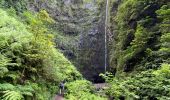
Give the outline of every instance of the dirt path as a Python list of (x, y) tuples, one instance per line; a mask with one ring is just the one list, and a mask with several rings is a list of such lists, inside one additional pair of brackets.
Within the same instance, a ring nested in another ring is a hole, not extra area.
[(64, 97), (60, 96), (61, 95), (56, 95), (54, 100), (64, 100)]
[[(96, 83), (98, 84), (94, 84), (94, 88), (95, 86), (96, 90), (100, 90), (105, 88), (106, 86), (107, 88), (107, 84), (105, 83)], [(55, 100), (64, 100), (64, 97), (60, 95), (56, 95), (54, 99)]]
[(98, 84), (94, 84), (95, 90), (96, 88), (96, 93), (101, 96), (106, 97), (107, 97), (104, 91), (103, 90), (109, 86), (105, 83), (96, 83)]
[(107, 85), (106, 83), (98, 83), (93, 85), (96, 87), (94, 88), (98, 89), (102, 89), (108, 86)]

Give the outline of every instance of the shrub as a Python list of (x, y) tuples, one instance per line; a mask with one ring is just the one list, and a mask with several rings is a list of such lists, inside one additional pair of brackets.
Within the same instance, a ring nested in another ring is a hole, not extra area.
[(149, 100), (153, 99), (160, 100), (169, 99), (170, 94), (169, 89), (170, 91), (170, 85), (169, 87), (170, 81), (170, 76), (169, 78), (170, 73), (169, 68), (170, 70), (170, 65), (168, 64), (162, 64), (161, 68), (158, 70), (152, 70), (144, 71), (135, 75), (130, 76), (125, 78), (126, 77), (122, 78), (111, 78), (109, 82), (110, 86), (107, 90), (106, 88), (106, 94), (115, 99), (119, 99), (118, 100), (123, 98), (128, 100), (137, 99), (145, 99)]
[(93, 83), (88, 82), (90, 81), (82, 80), (75, 80), (77, 81), (70, 82), (66, 84), (66, 98), (69, 100), (106, 100), (106, 98), (102, 97), (99, 96), (94, 93), (94, 88), (92, 84)]

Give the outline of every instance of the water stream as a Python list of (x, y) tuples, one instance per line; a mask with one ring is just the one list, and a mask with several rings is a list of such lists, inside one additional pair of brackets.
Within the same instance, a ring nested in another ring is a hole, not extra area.
[(105, 74), (107, 70), (107, 29), (108, 19), (107, 15), (108, 17), (109, 4), (109, 0), (106, 0), (106, 10), (105, 23), (105, 67), (104, 65), (105, 69)]

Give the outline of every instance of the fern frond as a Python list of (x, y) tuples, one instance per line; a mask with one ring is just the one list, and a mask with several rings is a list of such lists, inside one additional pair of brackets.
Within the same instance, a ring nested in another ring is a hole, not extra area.
[(27, 85), (25, 86), (18, 85), (16, 88), (23, 94), (21, 95), (32, 96), (33, 96), (34, 89), (30, 86)]
[(0, 67), (0, 78), (4, 77), (6, 73), (10, 72), (9, 71), (6, 67)]
[(14, 88), (16, 87), (11, 84), (7, 83), (2, 83), (4, 84), (0, 84), (0, 91), (12, 90), (16, 89)]
[(4, 94), (2, 98), (4, 99), (2, 100), (22, 100), (23, 98), (22, 94), (20, 92), (7, 90), (7, 91), (2, 92), (4, 93)]

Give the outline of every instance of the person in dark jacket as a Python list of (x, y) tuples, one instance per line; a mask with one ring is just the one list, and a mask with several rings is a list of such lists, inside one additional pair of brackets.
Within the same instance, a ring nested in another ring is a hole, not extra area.
[(63, 96), (64, 96), (64, 92), (65, 86), (64, 88), (65, 84), (65, 81), (62, 81), (59, 85), (59, 94)]

